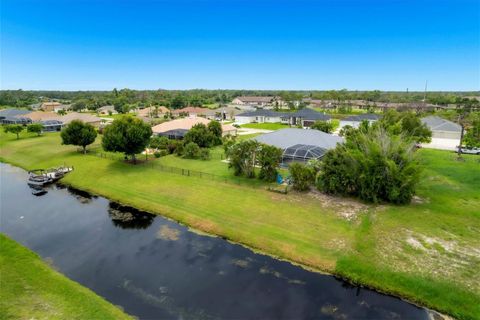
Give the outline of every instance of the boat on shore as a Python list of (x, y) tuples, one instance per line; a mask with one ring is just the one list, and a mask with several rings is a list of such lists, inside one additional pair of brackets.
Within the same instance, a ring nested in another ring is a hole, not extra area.
[(27, 181), (28, 185), (36, 187), (42, 187), (46, 185), (57, 181), (65, 176), (69, 172), (73, 171), (73, 167), (69, 167), (61, 166), (62, 167), (48, 169), (44, 170), (45, 169), (38, 169), (32, 170), (28, 172), (29, 176)]

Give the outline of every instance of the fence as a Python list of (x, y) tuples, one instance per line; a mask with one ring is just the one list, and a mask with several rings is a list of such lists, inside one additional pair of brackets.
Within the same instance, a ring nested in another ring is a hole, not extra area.
[[(184, 176), (192, 177), (230, 184), (241, 185), (248, 186), (254, 188), (264, 188), (268, 186), (263, 181), (232, 176), (223, 176), (217, 175), (210, 173), (204, 172), (183, 168), (167, 166), (161, 164), (154, 160), (153, 156), (149, 155), (148, 159), (153, 161), (144, 161), (141, 157), (137, 158), (139, 160), (139, 164), (145, 166), (149, 166), (152, 168), (160, 170), (160, 171)], [(101, 153), (91, 153), (98, 157), (107, 159), (116, 160), (124, 160), (126, 156), (117, 154), (107, 153), (99, 152)], [(217, 158), (224, 160), (223, 155), (217, 155)]]

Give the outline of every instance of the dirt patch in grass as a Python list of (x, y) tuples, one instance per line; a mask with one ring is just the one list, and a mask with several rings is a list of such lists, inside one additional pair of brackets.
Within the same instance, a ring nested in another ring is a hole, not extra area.
[(356, 220), (359, 214), (363, 213), (370, 208), (370, 206), (362, 203), (357, 200), (349, 198), (335, 196), (329, 195), (322, 193), (315, 189), (312, 189), (307, 195), (321, 202), (322, 206), (326, 206), (333, 209), (336, 215), (344, 219), (351, 221)]
[(448, 235), (444, 238), (437, 236), (432, 236), (423, 234), (409, 230), (403, 230), (396, 235), (389, 237), (381, 237), (377, 248), (381, 248), (379, 253), (383, 262), (388, 264), (396, 270), (404, 272), (422, 273), (428, 276), (444, 280), (457, 281), (467, 288), (475, 292), (480, 293), (480, 282), (473, 280), (480, 278), (480, 272), (478, 268), (480, 265), (480, 247), (464, 244), (450, 235)]
[(162, 225), (157, 233), (156, 237), (159, 239), (171, 241), (175, 241), (179, 240), (179, 236), (180, 232), (177, 229), (171, 228), (170, 227), (166, 225)]

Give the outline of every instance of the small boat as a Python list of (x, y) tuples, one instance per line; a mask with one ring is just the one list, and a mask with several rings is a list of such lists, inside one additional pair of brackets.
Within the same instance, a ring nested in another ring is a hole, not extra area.
[(33, 170), (29, 172), (29, 176), (27, 182), (30, 186), (41, 187), (46, 185), (57, 181), (63, 177), (67, 173), (73, 171), (73, 167), (57, 167), (59, 168), (46, 169), (48, 170), (39, 169)]
[(41, 196), (47, 193), (47, 190), (43, 189), (32, 189), (32, 194), (36, 196)]

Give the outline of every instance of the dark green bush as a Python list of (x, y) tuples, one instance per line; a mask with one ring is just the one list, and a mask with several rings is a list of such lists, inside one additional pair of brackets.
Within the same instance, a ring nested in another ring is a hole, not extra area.
[(314, 182), (314, 174), (313, 170), (309, 167), (301, 163), (292, 163), (289, 167), (290, 176), (292, 180), (292, 186), (294, 190), (301, 191), (307, 191)]
[(199, 153), (199, 156), (201, 160), (206, 160), (210, 159), (210, 150), (206, 148), (202, 148)]
[(194, 159), (199, 157), (200, 152), (200, 148), (197, 144), (193, 142), (190, 142), (186, 144), (183, 151), (183, 157), (185, 158)]

